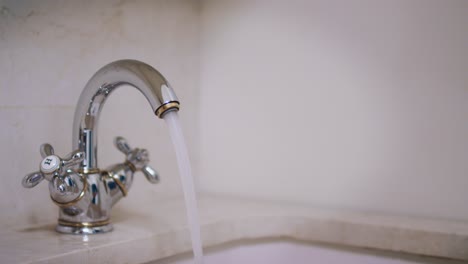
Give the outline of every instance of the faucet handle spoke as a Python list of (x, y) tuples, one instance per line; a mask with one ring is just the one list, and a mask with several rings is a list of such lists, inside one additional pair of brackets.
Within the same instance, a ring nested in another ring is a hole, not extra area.
[(25, 188), (32, 188), (34, 187), (38, 184), (44, 179), (44, 175), (40, 172), (38, 171), (29, 174), (24, 177), (22, 181), (22, 186)]
[(65, 156), (65, 157), (62, 161), (62, 169), (67, 169), (76, 165), (77, 165), (83, 161), (85, 156), (85, 153), (81, 151), (77, 150), (75, 151), (74, 151)]
[(149, 182), (155, 184), (155, 183), (159, 183), (160, 179), (159, 178), (159, 174), (156, 170), (149, 166), (146, 166), (142, 168), (142, 171), (145, 176)]
[(40, 153), (42, 158), (44, 158), (51, 155), (54, 155), (54, 150), (52, 146), (48, 143), (45, 143), (40, 146)]
[(120, 137), (116, 137), (114, 141), (115, 146), (123, 153), (126, 155), (130, 154), (132, 151), (131, 147), (129, 146), (125, 138), (118, 136)]

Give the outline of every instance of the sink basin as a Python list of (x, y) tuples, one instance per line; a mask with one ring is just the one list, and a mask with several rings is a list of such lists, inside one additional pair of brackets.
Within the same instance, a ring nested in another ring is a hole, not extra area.
[[(365, 249), (358, 249), (326, 245), (322, 245), (303, 243), (290, 240), (268, 240), (270, 241), (244, 242), (237, 242), (209, 249), (205, 253), (204, 264), (236, 264), (240, 263), (247, 264), (267, 263), (272, 264), (308, 264), (312, 263), (343, 264), (427, 264), (446, 264), (463, 263), (458, 261), (417, 256), (415, 255), (390, 253), (382, 251), (378, 251)], [(149, 262), (152, 264), (193, 264), (192, 255), (187, 253), (157, 261)]]

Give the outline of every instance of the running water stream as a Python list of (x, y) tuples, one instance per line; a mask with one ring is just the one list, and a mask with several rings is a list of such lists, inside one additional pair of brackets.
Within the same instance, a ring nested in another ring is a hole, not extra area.
[(203, 264), (203, 255), (200, 231), (199, 219), (193, 178), (187, 149), (178, 115), (176, 111), (172, 111), (164, 114), (163, 118), (166, 122), (168, 126), (170, 135), (175, 149), (183, 190), (190, 233), (195, 264)]

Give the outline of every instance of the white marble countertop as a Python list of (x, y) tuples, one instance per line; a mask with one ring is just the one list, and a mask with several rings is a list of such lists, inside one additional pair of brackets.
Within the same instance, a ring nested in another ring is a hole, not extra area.
[[(290, 238), (313, 242), (322, 242), (349, 246), (370, 248), (463, 260), (468, 260), (468, 222), (464, 222), (378, 215), (374, 214), (313, 209), (309, 206), (275, 201), (267, 201), (205, 194), (200, 196), (199, 203), (204, 247), (219, 245), (231, 241), (243, 239), (270, 238)], [(191, 249), (183, 203), (180, 197), (158, 196), (152, 201), (143, 202), (140, 208), (128, 208), (123, 205), (116, 208), (112, 220), (115, 230), (109, 233), (89, 236), (64, 235), (54, 232), (54, 221), (32, 226), (19, 226), (9, 223), (0, 233), (0, 258), (3, 263), (143, 263), (186, 252)]]

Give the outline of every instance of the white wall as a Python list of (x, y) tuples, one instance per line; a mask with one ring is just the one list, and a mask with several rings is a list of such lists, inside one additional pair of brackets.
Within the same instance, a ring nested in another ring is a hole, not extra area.
[(468, 179), (468, 30), (468, 1), (377, 1), (369, 0), (347, 1), (220, 1), (203, 1), (201, 29), (200, 154), (200, 186), (201, 190), (306, 202), (320, 206), (443, 218), (468, 219), (467, 193)]
[[(0, 118), (1, 122), (0, 139), (0, 162), (2, 169), (0, 189), (0, 213), (2, 222), (33, 223), (46, 219), (51, 223), (55, 222), (58, 210), (50, 200), (46, 182), (31, 189), (24, 189), (21, 185), (21, 180), (25, 174), (37, 170), (40, 161), (39, 144), (50, 142), (58, 154), (64, 155), (71, 151), (72, 122), (75, 105), (85, 84), (100, 67), (115, 60), (129, 58), (144, 61), (161, 71), (171, 83), (183, 104), (180, 113), (191, 149), (196, 149), (198, 125), (196, 112), (198, 87), (199, 4), (191, 0), (172, 1), (17, 1), (0, 1)], [(161, 172), (162, 182), (158, 185), (150, 185), (142, 175), (137, 176), (128, 197), (119, 203), (118, 207), (136, 206), (144, 199), (150, 200), (157, 192), (181, 193), (174, 154), (164, 122), (154, 116), (145, 98), (136, 91), (126, 87), (116, 91), (108, 100), (101, 116), (99, 136), (100, 143), (99, 155), (101, 168), (124, 160), (124, 156), (112, 146), (112, 139), (118, 135), (125, 136), (133, 147), (146, 147), (150, 152), (151, 164)]]

